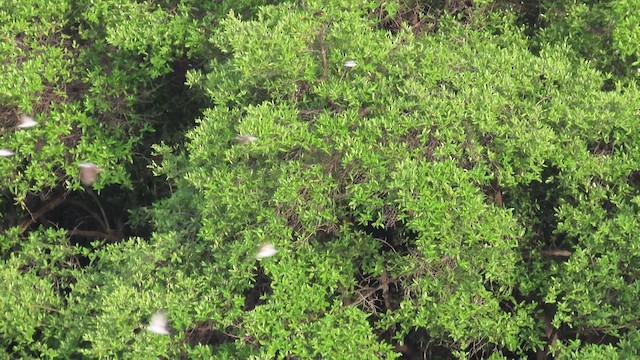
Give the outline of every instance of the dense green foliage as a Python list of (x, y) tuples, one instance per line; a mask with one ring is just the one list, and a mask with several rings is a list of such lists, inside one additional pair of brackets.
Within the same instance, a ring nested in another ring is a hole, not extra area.
[[(44, 7), (32, 2), (0, 2), (1, 69), (6, 79), (0, 86), (0, 148), (14, 149), (15, 157), (0, 157), (1, 223), (0, 343), (7, 358), (327, 358), (332, 359), (423, 358), (492, 358), (624, 359), (640, 357), (640, 219), (640, 90), (638, 84), (639, 2), (543, 2), (538, 10), (483, 1), (473, 3), (345, 1), (266, 2), (262, 1), (97, 1), (73, 3), (57, 0)], [(81, 185), (77, 165), (85, 160), (99, 164), (102, 170), (95, 185)], [(157, 335), (146, 329), (152, 315), (161, 308), (168, 313), (171, 335)], [(34, 129), (15, 129), (15, 120), (22, 113), (32, 113), (40, 123)], [(279, 250), (275, 256), (256, 261), (256, 249), (269, 242)], [(131, 188), (145, 193), (145, 206), (122, 200)], [(535, 11), (542, 12), (534, 27), (521, 25)], [(237, 135), (255, 135), (256, 142), (238, 142)], [(112, 216), (129, 223), (116, 229)], [(170, 117), (196, 113), (198, 119)]]
[(592, 2), (566, 1), (542, 3), (542, 6), (546, 8), (543, 17), (549, 25), (540, 32), (539, 41), (564, 42), (574, 50), (577, 57), (587, 59), (602, 70), (621, 76), (638, 76), (637, 68), (640, 64), (640, 29), (637, 25), (640, 21), (639, 1), (616, 0), (604, 2)]

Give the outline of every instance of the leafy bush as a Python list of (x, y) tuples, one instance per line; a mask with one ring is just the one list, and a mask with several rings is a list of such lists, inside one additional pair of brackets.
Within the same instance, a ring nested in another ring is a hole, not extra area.
[[(308, 246), (315, 249), (343, 241), (345, 232), (355, 232), (368, 246), (350, 257), (357, 271), (341, 275), (343, 288), (324, 305), (329, 312), (331, 301), (352, 302), (374, 285), (368, 308), (361, 304), (361, 310), (370, 313), (379, 334), (391, 328), (400, 342), (415, 329), (423, 329), (436, 341), (444, 342), (461, 358), (481, 351), (523, 353), (543, 348), (543, 338), (536, 314), (551, 305), (554, 328), (576, 327), (617, 336), (619, 328), (636, 330), (634, 305), (620, 300), (635, 298), (635, 276), (622, 282), (622, 272), (628, 275), (634, 251), (620, 255), (620, 247), (599, 255), (606, 259), (599, 267), (576, 267), (584, 251), (594, 245), (593, 228), (580, 232), (573, 215), (578, 208), (591, 213), (603, 196), (591, 203), (583, 201), (591, 190), (579, 186), (595, 177), (629, 190), (617, 202), (629, 203), (634, 196), (627, 180), (636, 170), (637, 116), (629, 106), (639, 94), (635, 86), (620, 85), (610, 93), (600, 90), (606, 78), (583, 62), (577, 68), (567, 49), (551, 45), (543, 48), (539, 57), (531, 55), (521, 30), (495, 23), (486, 31), (471, 31), (442, 18), (438, 34), (416, 38), (407, 30), (394, 36), (373, 29), (376, 24), (352, 10), (321, 11), (310, 2), (307, 9), (294, 12), (291, 7), (265, 9), (253, 22), (230, 17), (214, 42), (231, 56), (228, 61), (214, 63), (210, 74), (191, 73), (191, 82), (200, 83), (217, 105), (191, 135), (189, 180), (205, 194), (202, 236), (212, 242), (213, 248), (236, 260), (232, 254), (269, 239), (301, 258)], [(616, 237), (629, 244), (636, 221), (628, 215), (611, 221), (626, 224), (627, 232), (603, 228), (608, 245)], [(283, 303), (293, 295), (279, 298), (277, 271), (267, 267), (273, 293), (266, 298), (268, 308)], [(559, 263), (542, 255), (551, 247), (574, 251), (569, 261)], [(259, 139), (254, 144), (228, 146), (236, 134), (253, 134)], [(512, 210), (493, 206), (482, 191), (506, 196), (504, 205)], [(620, 280), (614, 297), (592, 290), (611, 291), (611, 283), (604, 280), (612, 275)], [(334, 269), (344, 268), (345, 260), (332, 251)], [(570, 275), (586, 272), (595, 283), (586, 283)], [(344, 60), (356, 60), (357, 68), (342, 68)], [(319, 293), (304, 302), (312, 303), (327, 297)], [(287, 347), (284, 354), (305, 356)], [(601, 154), (605, 147), (614, 154)]]
[(542, 3), (543, 12), (542, 17), (544, 26), (540, 34), (539, 40), (543, 42), (563, 43), (575, 50), (580, 57), (591, 61), (602, 71), (610, 72), (620, 77), (636, 77), (640, 56), (640, 49), (638, 45), (640, 37), (640, 32), (637, 25), (640, 20), (640, 2), (633, 1), (588, 2), (580, 1), (562, 1)]

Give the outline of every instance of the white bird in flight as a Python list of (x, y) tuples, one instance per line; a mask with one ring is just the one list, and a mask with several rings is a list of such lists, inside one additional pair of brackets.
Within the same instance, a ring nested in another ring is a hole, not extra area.
[(84, 185), (88, 186), (92, 185), (95, 181), (97, 177), (98, 173), (103, 170), (95, 164), (90, 162), (83, 162), (79, 164), (80, 172), (79, 176), (80, 180)]
[(159, 311), (152, 315), (150, 323), (147, 328), (151, 332), (156, 334), (165, 335), (169, 335), (168, 325), (168, 321), (166, 313), (162, 311)]
[(347, 68), (353, 68), (357, 66), (357, 62), (353, 60), (348, 60), (344, 62), (343, 66)]
[(34, 127), (39, 124), (30, 116), (25, 114), (21, 114), (19, 118), (19, 122), (17, 126), (17, 128), (30, 128)]
[(261, 259), (273, 256), (277, 253), (277, 251), (273, 245), (269, 243), (265, 244), (263, 244), (259, 249), (256, 256), (256, 259), (261, 260)]
[(15, 154), (13, 151), (6, 149), (0, 149), (0, 156), (7, 157), (11, 156)]
[(236, 138), (240, 144), (245, 144), (256, 141), (257, 139), (257, 137), (252, 135), (237, 135)]

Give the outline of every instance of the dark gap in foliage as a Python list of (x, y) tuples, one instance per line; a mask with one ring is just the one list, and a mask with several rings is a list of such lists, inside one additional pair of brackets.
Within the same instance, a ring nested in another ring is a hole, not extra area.
[(605, 199), (601, 201), (601, 205), (604, 210), (606, 211), (606, 215), (605, 218), (608, 219), (613, 219), (616, 215), (618, 211), (618, 209), (616, 205), (608, 199)]
[[(385, 30), (393, 34), (399, 33), (403, 28), (408, 27), (416, 34), (435, 31), (437, 26), (438, 18), (446, 7), (447, 3), (443, 2), (436, 7), (416, 1), (411, 3), (401, 3), (394, 17), (391, 17), (389, 13), (380, 6), (368, 14), (368, 18), (377, 21), (377, 28)], [(452, 3), (453, 4), (460, 3), (460, 0)], [(450, 11), (455, 13), (457, 11)]]
[(176, 59), (171, 65), (173, 71), (165, 76), (145, 86), (141, 91), (145, 95), (143, 99), (136, 104), (135, 111), (143, 116), (145, 121), (154, 127), (154, 133), (147, 134), (140, 147), (143, 148), (161, 140), (171, 144), (182, 144), (185, 140), (183, 134), (194, 126), (194, 121), (210, 103), (203, 94), (189, 88), (185, 85), (187, 72), (191, 70), (202, 70), (204, 62), (193, 59), (184, 59)]
[(67, 84), (64, 88), (69, 101), (78, 101), (82, 99), (84, 95), (88, 92), (92, 85), (83, 82), (79, 80), (74, 81), (74, 82)]
[(290, 99), (294, 100), (295, 103), (299, 103), (302, 99), (306, 99), (306, 95), (308, 94), (312, 87), (312, 86), (308, 81), (298, 80), (296, 82), (296, 90), (294, 94), (295, 95), (290, 96)]
[(459, 93), (459, 88), (453, 84), (454, 83), (449, 80), (445, 79), (441, 79), (436, 81), (436, 86), (438, 86), (442, 94), (451, 94), (455, 96)]
[(394, 279), (389, 277), (388, 284), (388, 290), (387, 294), (382, 294), (389, 300), (385, 304), (385, 311), (391, 311), (399, 309), (401, 303), (404, 298), (404, 289), (401, 285), (400, 279)]
[[(621, 338), (615, 336), (607, 333), (607, 330), (603, 328), (594, 328), (585, 324), (585, 325), (572, 328), (565, 327), (563, 340), (571, 340), (578, 339), (582, 341), (582, 343), (587, 344), (610, 345), (617, 346)], [(628, 329), (615, 329), (615, 323), (610, 327), (622, 337), (630, 331)]]
[(245, 167), (253, 169), (263, 169), (265, 166), (265, 164), (269, 164), (273, 163), (273, 159), (270, 159), (269, 155), (257, 154), (247, 154), (248, 158), (245, 161)]
[(197, 323), (194, 328), (186, 329), (185, 332), (185, 342), (192, 347), (199, 345), (214, 346), (235, 341), (235, 338), (225, 332), (214, 329), (214, 323), (209, 321)]
[(539, 29), (545, 27), (544, 17), (541, 16), (542, 12), (542, 2), (539, 0), (525, 0), (517, 3), (509, 2), (509, 5), (513, 5), (518, 17), (517, 23), (525, 26), (525, 34), (529, 37), (533, 37)]
[(388, 226), (380, 228), (369, 225), (354, 225), (355, 231), (361, 231), (367, 234), (377, 241), (380, 241), (383, 245), (380, 249), (381, 253), (392, 252), (400, 254), (408, 254), (410, 250), (408, 244), (411, 244), (417, 236), (414, 232), (407, 230), (401, 222), (390, 223), (391, 218), (395, 219), (397, 215), (397, 209), (394, 207), (387, 207), (387, 209), (394, 209), (387, 215), (391, 217), (384, 219), (392, 226)]
[(497, 177), (494, 177), (490, 183), (481, 187), (482, 191), (486, 196), (488, 204), (493, 204), (499, 207), (502, 207), (504, 203), (502, 189), (499, 182)]
[[(503, 202), (502, 199), (502, 194), (498, 178), (494, 176), (491, 186), (486, 185), (482, 187), (482, 190), (491, 202), (495, 202), (497, 205), (501, 206)], [(493, 132), (487, 132), (479, 136), (478, 142), (481, 147), (481, 152), (486, 152), (484, 148), (493, 149), (493, 151), (499, 151), (493, 143), (496, 136)], [(461, 166), (466, 164), (468, 166), (472, 164), (460, 163)], [(466, 131), (468, 132), (474, 131), (470, 129)], [(500, 200), (500, 204), (499, 202), (495, 200)], [(466, 154), (466, 148), (465, 151)]]
[[(397, 309), (404, 296), (404, 290), (400, 285), (400, 281), (394, 278), (386, 271), (379, 275), (366, 274), (360, 271), (356, 275), (356, 279), (358, 283), (358, 288), (353, 298), (347, 300), (346, 303), (353, 306), (357, 306), (363, 311), (370, 314), (368, 320), (372, 328), (376, 329), (376, 322), (381, 318), (381, 314)], [(391, 227), (381, 228), (370, 226), (354, 225), (355, 231), (362, 231), (371, 236), (374, 241), (378, 241), (383, 244), (380, 249), (381, 253), (385, 253), (392, 252), (397, 253), (398, 251), (408, 253), (405, 242), (400, 240), (400, 231), (395, 225), (403, 226), (401, 223), (395, 224)], [(377, 329), (375, 332), (380, 340), (399, 346), (393, 339), (394, 329), (381, 330)], [(395, 350), (399, 352), (410, 351), (405, 347), (400, 348)]]
[(616, 80), (612, 78), (607, 78), (609, 79), (604, 80), (602, 85), (601, 87), (601, 91), (606, 92), (616, 91), (616, 86), (615, 84)]
[(384, 229), (394, 229), (396, 225), (397, 220), (398, 210), (396, 206), (386, 204), (388, 205), (384, 205), (382, 211), (382, 215), (384, 219)]
[(352, 306), (356, 306), (370, 315), (367, 320), (380, 341), (384, 341), (395, 346), (397, 352), (403, 352), (405, 347), (401, 347), (393, 337), (396, 331), (395, 326), (389, 329), (384, 330), (377, 327), (377, 321), (381, 319), (381, 314), (398, 308), (403, 295), (397, 279), (391, 278), (388, 272), (384, 272), (379, 276), (367, 275), (359, 271), (356, 277), (359, 285), (354, 297), (350, 299), (346, 299), (345, 304)]
[[(16, 347), (19, 346), (19, 343), (15, 341), (11, 341), (6, 347), (5, 350), (7, 355), (15, 355), (15, 358), (20, 358), (19, 354), (16, 354), (15, 351), (17, 350)], [(34, 358), (38, 358), (40, 356), (35, 356), (35, 353), (30, 355), (34, 355)]]
[(393, 34), (397, 34), (402, 28), (402, 23), (406, 20), (403, 20), (399, 14), (395, 18), (391, 18), (389, 12), (380, 7), (378, 7), (371, 12), (368, 16), (369, 19), (376, 19), (378, 23), (378, 28), (391, 32)]
[(470, 353), (468, 359), (471, 360), (478, 360), (489, 359), (492, 354), (497, 353), (502, 353), (501, 352), (497, 345), (491, 343), (487, 343), (481, 340), (479, 340), (469, 346), (466, 350)]
[(395, 352), (406, 352), (410, 350), (406, 346), (402, 346), (394, 338), (397, 329), (395, 325), (387, 329), (381, 329), (377, 327), (377, 323), (381, 318), (381, 314), (398, 309), (403, 297), (403, 293), (398, 279), (393, 279), (386, 270), (379, 277), (370, 276), (364, 276), (360, 271), (357, 277), (359, 282), (358, 297), (351, 305), (357, 305), (362, 310), (369, 313), (368, 321), (380, 341), (383, 341), (395, 346)]
[(624, 262), (620, 264), (621, 270), (621, 276), (626, 284), (630, 286), (636, 286), (636, 282), (640, 282), (640, 268), (636, 264), (640, 264), (640, 254), (630, 257), (629, 260)]
[(474, 168), (477, 163), (473, 160), (476, 148), (472, 142), (466, 139), (462, 145), (462, 153), (457, 162), (459, 167), (466, 170), (470, 170)]
[(541, 16), (538, 28), (550, 27), (552, 33), (557, 33), (551, 37), (543, 36), (543, 42), (562, 43), (568, 40), (581, 39), (580, 41), (569, 41), (571, 47), (577, 55), (593, 63), (601, 72), (614, 74), (617, 78), (627, 77), (629, 64), (624, 61), (622, 57), (615, 55), (603, 58), (603, 54), (611, 55), (614, 51), (613, 31), (615, 26), (607, 14), (611, 11), (608, 6), (599, 1), (581, 2), (587, 6), (589, 16), (582, 15), (573, 7), (571, 2), (541, 2), (543, 16)]
[(407, 255), (411, 253), (415, 250), (415, 243), (419, 236), (419, 234), (415, 231), (407, 228), (404, 223), (401, 222), (397, 224), (397, 233), (398, 235), (394, 237), (393, 242), (391, 243), (394, 247), (395, 252), (401, 255)]
[(428, 135), (428, 141), (427, 139), (424, 155), (426, 159), (431, 161), (434, 160), (434, 154), (436, 149), (442, 144), (440, 140), (433, 135), (435, 134), (437, 130), (435, 126), (429, 130)]
[(375, 321), (380, 318), (378, 314), (385, 311), (385, 303), (383, 291), (383, 285), (382, 287), (380, 277), (368, 274), (363, 274), (359, 272), (356, 277), (358, 284), (358, 288), (356, 291), (355, 298), (349, 301), (349, 305), (356, 306), (366, 313), (371, 314), (369, 321), (371, 325), (374, 325)]
[(500, 195), (502, 199), (502, 202), (503, 206), (508, 207), (510, 207), (507, 205), (513, 202), (513, 197), (512, 199), (511, 193), (507, 192), (502, 192), (502, 189), (500, 189)]
[[(0, 128), (9, 128), (13, 126), (16, 118), (19, 113), (18, 107), (12, 104), (6, 102), (0, 106)], [(2, 134), (1, 129), (0, 134)]]
[(280, 218), (284, 220), (289, 228), (291, 228), (292, 236), (297, 237), (297, 233), (298, 234), (302, 233), (304, 229), (299, 217), (294, 208), (289, 207), (284, 204), (278, 204), (275, 209), (275, 215)]
[(342, 113), (347, 109), (349, 105), (345, 101), (344, 96), (339, 96), (336, 98), (332, 98), (326, 99), (326, 104), (323, 109), (328, 109), (332, 114), (336, 115)]
[(417, 128), (407, 129), (407, 131), (405, 134), (400, 136), (398, 140), (406, 145), (409, 150), (417, 149), (422, 147), (421, 136), (424, 130)]
[(20, 222), (19, 218), (24, 215), (24, 212), (19, 210), (19, 208), (13, 205), (14, 200), (12, 196), (9, 191), (0, 191), (0, 230), (5, 231), (11, 227), (15, 226)]
[[(10, 357), (2, 357), (9, 359), (24, 359), (27, 354), (31, 359), (35, 359), (44, 357), (40, 352), (30, 347), (19, 346), (20, 344), (12, 340), (5, 348), (5, 352), (3, 355)], [(45, 338), (44, 328), (42, 325), (35, 328), (35, 332), (31, 335), (31, 339), (35, 342), (40, 343), (47, 343), (47, 338)], [(49, 343), (49, 348), (55, 348), (55, 346), (59, 345), (58, 343), (54, 344)]]
[[(151, 125), (155, 131), (145, 133), (141, 142), (134, 150), (133, 164), (129, 165), (129, 172), (132, 176), (134, 189), (128, 198), (126, 209), (134, 210), (139, 208), (148, 206), (157, 201), (171, 195), (171, 188), (164, 178), (155, 177), (152, 170), (148, 166), (153, 160), (152, 145), (161, 142), (182, 148), (186, 132), (193, 128), (195, 119), (201, 115), (203, 109), (210, 105), (207, 99), (199, 92), (189, 89), (185, 84), (187, 71), (195, 69), (201, 69), (203, 63), (193, 59), (178, 59), (172, 63), (172, 72), (149, 86), (149, 88), (158, 88), (147, 96), (146, 101), (138, 103), (135, 109), (137, 113), (144, 114), (145, 122)], [(131, 229), (131, 235), (149, 237), (153, 229), (148, 223), (138, 222)]]
[(631, 173), (627, 178), (627, 183), (634, 187), (636, 191), (640, 191), (640, 170), (636, 170)]
[[(516, 285), (514, 286), (511, 294), (515, 303), (528, 302), (534, 302), (532, 301), (538, 302), (538, 297), (531, 294), (525, 294), (521, 292), (520, 288)], [(499, 303), (502, 310), (508, 311), (512, 310), (510, 306), (511, 302), (508, 302), (503, 304), (504, 300)]]
[(557, 344), (558, 340), (563, 340), (561, 333), (561, 329), (555, 329), (552, 324), (553, 319), (557, 310), (557, 304), (545, 303), (539, 298), (537, 312), (531, 315), (538, 321), (538, 325), (542, 339), (545, 343), (544, 348), (537, 351), (535, 355), (541, 356), (550, 352), (551, 349)]
[[(322, 244), (330, 242), (336, 238), (334, 238), (335, 232), (333, 229), (318, 229), (316, 232), (315, 236), (312, 238), (318, 243)], [(294, 235), (293, 233), (295, 239), (295, 237), (301, 238), (295, 232)]]
[[(57, 276), (52, 279), (55, 286), (55, 291), (59, 294), (61, 299), (64, 306), (68, 305), (69, 301), (68, 296), (72, 293), (73, 289), (72, 287), (77, 283), (77, 279), (71, 276), (67, 276), (61, 277), (62, 276)], [(87, 266), (89, 263), (89, 258), (81, 257), (85, 260), (85, 264), (82, 266)], [(74, 256), (74, 260), (79, 261), (80, 256)], [(40, 275), (41, 278), (45, 276)], [(65, 271), (61, 269), (60, 271)]]
[(401, 345), (398, 340), (394, 339), (394, 335), (398, 329), (398, 325), (396, 324), (391, 325), (388, 329), (381, 329), (380, 327), (376, 326), (376, 322), (379, 320), (378, 317), (370, 316), (369, 318), (369, 322), (374, 332), (377, 336), (379, 341), (383, 341), (389, 344), (394, 346), (394, 351), (398, 353), (403, 353), (408, 351), (408, 349), (405, 345)]
[[(542, 299), (522, 294), (517, 288), (514, 288), (512, 293), (514, 301), (501, 300), (499, 304), (501, 310), (507, 313), (515, 315), (516, 311), (513, 307), (514, 304), (525, 302), (533, 302), (540, 303)], [(509, 351), (504, 349), (499, 349), (500, 353), (510, 359), (515, 359), (520, 358), (520, 355)], [(527, 353), (528, 359), (532, 359), (538, 360), (538, 352), (530, 351)], [(540, 334), (543, 335), (543, 330), (541, 330)], [(490, 291), (490, 286), (486, 288)], [(552, 311), (555, 312), (555, 307)]]
[(267, 89), (254, 85), (256, 86), (248, 86), (248, 89), (246, 93), (247, 98), (245, 101), (235, 102), (230, 103), (230, 107), (232, 108), (236, 107), (243, 108), (248, 105), (259, 105), (266, 102), (274, 100), (270, 93)]
[(431, 337), (426, 329), (421, 328), (411, 329), (404, 339), (404, 346), (398, 350), (403, 353), (400, 359), (411, 360), (436, 359), (441, 360), (456, 359), (451, 350), (441, 342), (436, 343), (437, 340)]
[[(524, 355), (513, 352), (510, 351), (505, 349), (500, 348), (496, 346), (496, 352), (497, 352), (502, 355), (507, 359), (517, 359), (524, 360), (522, 359), (533, 360), (541, 360), (536, 354), (535, 352), (531, 351), (526, 352)], [(544, 359), (546, 360), (546, 358), (542, 358)]]
[[(52, 282), (54, 291), (58, 294), (64, 305), (66, 305), (68, 300), (67, 296), (71, 293), (73, 285), (77, 283), (76, 279), (72, 276), (63, 274), (69, 270), (76, 269), (89, 265), (89, 259), (78, 254), (74, 254), (64, 260), (64, 264), (60, 263), (53, 263), (49, 265), (36, 264), (35, 262), (42, 259), (33, 259), (26, 265), (19, 268), (21, 272), (26, 273), (32, 271), (33, 268), (37, 266), (39, 270), (37, 274), (38, 278), (49, 278)], [(51, 251), (46, 247), (43, 251), (45, 258), (49, 258)]]
[[(595, 187), (603, 187), (606, 185), (604, 180), (598, 176), (594, 176), (591, 180), (591, 185)], [(584, 189), (582, 189), (583, 192), (588, 192)]]
[(248, 311), (252, 310), (257, 306), (266, 303), (266, 300), (262, 298), (266, 295), (270, 295), (274, 292), (271, 287), (271, 279), (265, 274), (264, 269), (259, 263), (256, 267), (255, 279), (252, 287), (244, 291), (245, 300), (243, 308), (244, 311)]
[(51, 211), (46, 213), (39, 222), (44, 225), (67, 229), (72, 243), (85, 247), (90, 247), (92, 242), (97, 239), (104, 239), (110, 242), (116, 242), (126, 237), (129, 231), (125, 224), (128, 220), (128, 213), (121, 208), (123, 202), (127, 196), (118, 186), (109, 186), (98, 194), (89, 188), (83, 192), (72, 192), (67, 195), (62, 203)]
[(322, 108), (314, 108), (300, 109), (298, 112), (298, 119), (305, 122), (312, 124), (314, 124), (317, 117), (321, 115), (325, 110), (321, 107)]
[[(523, 193), (528, 193), (531, 204), (538, 204), (540, 209), (537, 213), (538, 223), (534, 229), (540, 244), (539, 248), (545, 248), (551, 245), (559, 245), (554, 242), (559, 239), (554, 238), (554, 233), (557, 227), (558, 222), (555, 211), (557, 207), (560, 195), (558, 175), (561, 173), (557, 167), (546, 165), (541, 176), (541, 181), (535, 181), (529, 184)], [(552, 177), (553, 181), (549, 181)]]
[[(435, 160), (433, 155), (435, 151), (442, 143), (433, 135), (437, 131), (435, 126), (433, 126), (428, 130), (421, 126), (407, 129), (405, 133), (397, 137), (397, 140), (393, 139), (390, 139), (389, 143), (393, 143), (397, 142), (404, 143), (408, 151), (418, 150), (421, 156), (430, 161)], [(410, 115), (414, 112), (410, 109), (405, 109), (401, 111), (401, 115)]]
[(485, 146), (483, 147), (488, 147), (494, 144), (493, 143), (493, 142), (496, 136), (493, 132), (489, 132), (482, 134), (482, 135), (479, 140), (480, 145)]
[(528, 47), (529, 52), (533, 55), (539, 57), (541, 52), (542, 48), (538, 43), (530, 43)]
[(592, 141), (587, 144), (588, 149), (593, 155), (598, 156), (609, 156), (613, 154), (614, 150), (614, 140), (610, 140), (609, 142), (599, 141)]

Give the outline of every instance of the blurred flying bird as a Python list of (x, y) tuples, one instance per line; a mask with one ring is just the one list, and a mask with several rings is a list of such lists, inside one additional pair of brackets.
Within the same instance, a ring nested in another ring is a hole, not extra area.
[(151, 332), (156, 334), (165, 335), (169, 335), (167, 314), (163, 311), (159, 311), (152, 315), (150, 323), (147, 328)]
[(240, 144), (245, 144), (256, 141), (257, 139), (258, 138), (252, 135), (237, 135), (236, 138)]
[(30, 116), (25, 114), (21, 114), (23, 115), (20, 115), (18, 123), (17, 128), (28, 128), (35, 127), (38, 123)]
[(80, 180), (84, 185), (88, 186), (92, 185), (95, 181), (98, 174), (103, 170), (96, 165), (96, 164), (88, 162), (83, 162), (79, 164), (80, 172), (79, 176)]
[(269, 243), (265, 244), (263, 244), (258, 251), (257, 256), (256, 254), (256, 259), (261, 260), (261, 259), (273, 256), (277, 253), (277, 251), (273, 245)]
[(357, 62), (353, 60), (348, 60), (344, 62), (343, 66), (347, 68), (353, 68), (357, 66)]
[(6, 149), (0, 149), (0, 156), (7, 157), (14, 155), (15, 153), (10, 150)]

